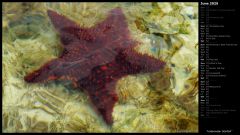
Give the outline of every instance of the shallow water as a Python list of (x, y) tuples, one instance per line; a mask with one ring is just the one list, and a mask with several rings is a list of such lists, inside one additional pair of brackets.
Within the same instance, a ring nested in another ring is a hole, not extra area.
[[(2, 113), (3, 119), (3, 124), (2, 128), (4, 132), (198, 132), (198, 7), (197, 3), (3, 3), (3, 39), (2, 43), (3, 53), (3, 60), (2, 64), (3, 68), (3, 109)], [(82, 91), (74, 89), (68, 81), (54, 81), (47, 83), (30, 84), (24, 81), (24, 76), (37, 69), (50, 60), (56, 58), (62, 54), (63, 49), (58, 32), (54, 27), (47, 14), (47, 10), (50, 9), (69, 18), (77, 23), (81, 27), (90, 28), (105, 20), (109, 11), (116, 7), (120, 7), (124, 13), (130, 34), (131, 38), (141, 43), (134, 50), (142, 54), (146, 54), (166, 63), (165, 67), (160, 69), (156, 72), (132, 75), (125, 76), (118, 81), (115, 89), (118, 96), (118, 101), (114, 106), (112, 115), (113, 119), (113, 125), (107, 125), (99, 114), (94, 110), (87, 94)]]

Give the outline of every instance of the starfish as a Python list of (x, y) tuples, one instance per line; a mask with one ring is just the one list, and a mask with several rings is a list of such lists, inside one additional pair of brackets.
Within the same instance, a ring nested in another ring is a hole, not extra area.
[(166, 63), (146, 54), (142, 54), (135, 51), (134, 49), (139, 43), (131, 38), (126, 19), (120, 7), (110, 10), (105, 20), (89, 28), (81, 27), (76, 23), (65, 16), (59, 14), (54, 11), (50, 10), (47, 11), (49, 17), (53, 25), (60, 36), (61, 43), (64, 49), (61, 55), (57, 58), (51, 60), (46, 63), (40, 68), (25, 76), (24, 80), (29, 83), (44, 83), (55, 80), (70, 81), (74, 88), (84, 91), (88, 96), (97, 113), (101, 115), (106, 123), (110, 125), (113, 123), (112, 115), (114, 104), (118, 101), (118, 97), (115, 91), (115, 87), (118, 80), (128, 75), (143, 73), (149, 73), (156, 72), (164, 66)]

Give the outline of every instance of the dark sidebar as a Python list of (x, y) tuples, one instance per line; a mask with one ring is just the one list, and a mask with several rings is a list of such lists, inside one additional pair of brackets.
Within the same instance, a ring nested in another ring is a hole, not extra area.
[(239, 24), (240, 26), (239, 17), (239, 4), (225, 0), (221, 0), (215, 1), (204, 0), (204, 1), (199, 2), (199, 74), (199, 110), (199, 115), (200, 133), (213, 134), (228, 134), (239, 133), (239, 124), (237, 124), (239, 119), (239, 101), (240, 97), (238, 93), (240, 84), (239, 80), (239, 53), (240, 55), (239, 47), (239, 43), (240, 39), (239, 34)]

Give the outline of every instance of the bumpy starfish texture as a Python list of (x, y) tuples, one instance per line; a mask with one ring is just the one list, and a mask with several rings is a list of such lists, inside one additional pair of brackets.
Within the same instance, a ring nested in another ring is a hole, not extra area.
[(118, 80), (125, 76), (135, 74), (156, 72), (165, 65), (165, 63), (146, 54), (140, 54), (133, 49), (140, 43), (131, 39), (125, 16), (120, 8), (115, 8), (108, 13), (107, 18), (103, 21), (90, 28), (85, 28), (81, 27), (73, 21), (51, 10), (48, 10), (48, 15), (54, 27), (60, 35), (60, 39), (64, 49), (60, 57), (52, 60), (43, 65), (43, 66), (24, 77), (25, 81), (32, 83), (44, 83), (53, 80), (70, 80), (75, 88), (84, 90), (90, 98), (91, 102), (97, 111), (103, 118), (108, 125), (113, 123), (112, 115), (114, 104), (118, 101), (118, 97), (115, 91), (115, 87)]

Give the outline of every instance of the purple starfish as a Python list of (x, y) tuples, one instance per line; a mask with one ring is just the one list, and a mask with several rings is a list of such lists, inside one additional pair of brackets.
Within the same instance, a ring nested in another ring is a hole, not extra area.
[(103, 21), (90, 28), (83, 28), (71, 20), (53, 11), (48, 10), (48, 14), (55, 28), (58, 32), (64, 49), (61, 56), (48, 62), (39, 69), (25, 76), (25, 81), (32, 83), (47, 82), (51, 80), (70, 80), (75, 88), (83, 89), (89, 96), (91, 101), (97, 112), (101, 114), (107, 124), (113, 124), (112, 113), (114, 105), (118, 100), (118, 96), (115, 92), (115, 87), (118, 80), (123, 77), (132, 74), (156, 72), (165, 65), (165, 63), (146, 54), (141, 54), (133, 50), (139, 42), (135, 41), (130, 38), (130, 34), (125, 16), (120, 8), (115, 8), (109, 12), (107, 18)]

